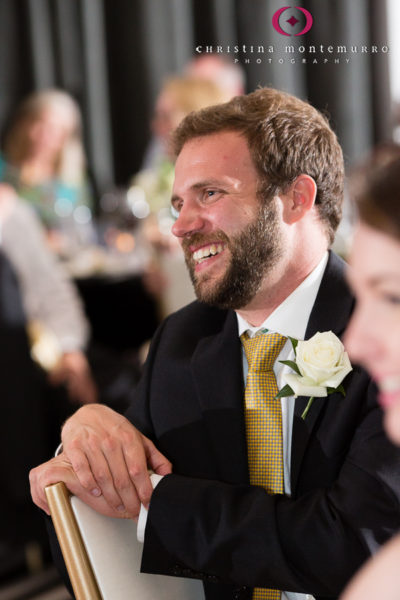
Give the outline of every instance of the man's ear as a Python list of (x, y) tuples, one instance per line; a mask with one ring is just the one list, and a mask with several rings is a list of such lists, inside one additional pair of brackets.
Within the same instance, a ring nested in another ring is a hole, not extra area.
[(292, 224), (302, 219), (314, 206), (317, 190), (316, 184), (313, 178), (305, 174), (301, 174), (296, 179), (285, 194), (280, 195), (283, 205), (283, 219), (288, 224)]

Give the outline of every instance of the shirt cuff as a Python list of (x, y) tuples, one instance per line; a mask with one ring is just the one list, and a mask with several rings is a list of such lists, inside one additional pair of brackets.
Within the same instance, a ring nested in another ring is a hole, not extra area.
[[(142, 543), (144, 542), (145, 528), (146, 528), (148, 512), (144, 505), (141, 505), (138, 521), (137, 528), (137, 537), (138, 541)], [(163, 477), (162, 475), (152, 474), (150, 477), (151, 482), (154, 490)]]

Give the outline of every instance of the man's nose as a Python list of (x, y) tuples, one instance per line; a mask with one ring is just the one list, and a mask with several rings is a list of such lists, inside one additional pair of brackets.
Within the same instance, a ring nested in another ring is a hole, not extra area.
[(182, 206), (177, 219), (172, 227), (172, 232), (176, 237), (181, 238), (190, 235), (203, 229), (204, 227), (205, 221), (200, 209), (194, 201), (185, 201)]

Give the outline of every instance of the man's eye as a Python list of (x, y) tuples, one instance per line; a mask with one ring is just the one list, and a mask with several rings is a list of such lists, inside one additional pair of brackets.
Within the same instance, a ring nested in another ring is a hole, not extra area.
[(204, 197), (203, 197), (205, 202), (214, 201), (216, 201), (220, 195), (221, 193), (221, 191), (220, 190), (208, 189), (204, 191)]

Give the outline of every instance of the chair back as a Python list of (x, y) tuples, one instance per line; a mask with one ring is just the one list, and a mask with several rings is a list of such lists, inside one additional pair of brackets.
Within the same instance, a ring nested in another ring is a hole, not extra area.
[(75, 496), (71, 496), (63, 483), (58, 483), (46, 488), (46, 493), (54, 525), (75, 595), (77, 600), (204, 600), (203, 584), (198, 580), (140, 573), (141, 558), (143, 545), (137, 541), (136, 532), (137, 526), (135, 521), (108, 517), (99, 514)]

